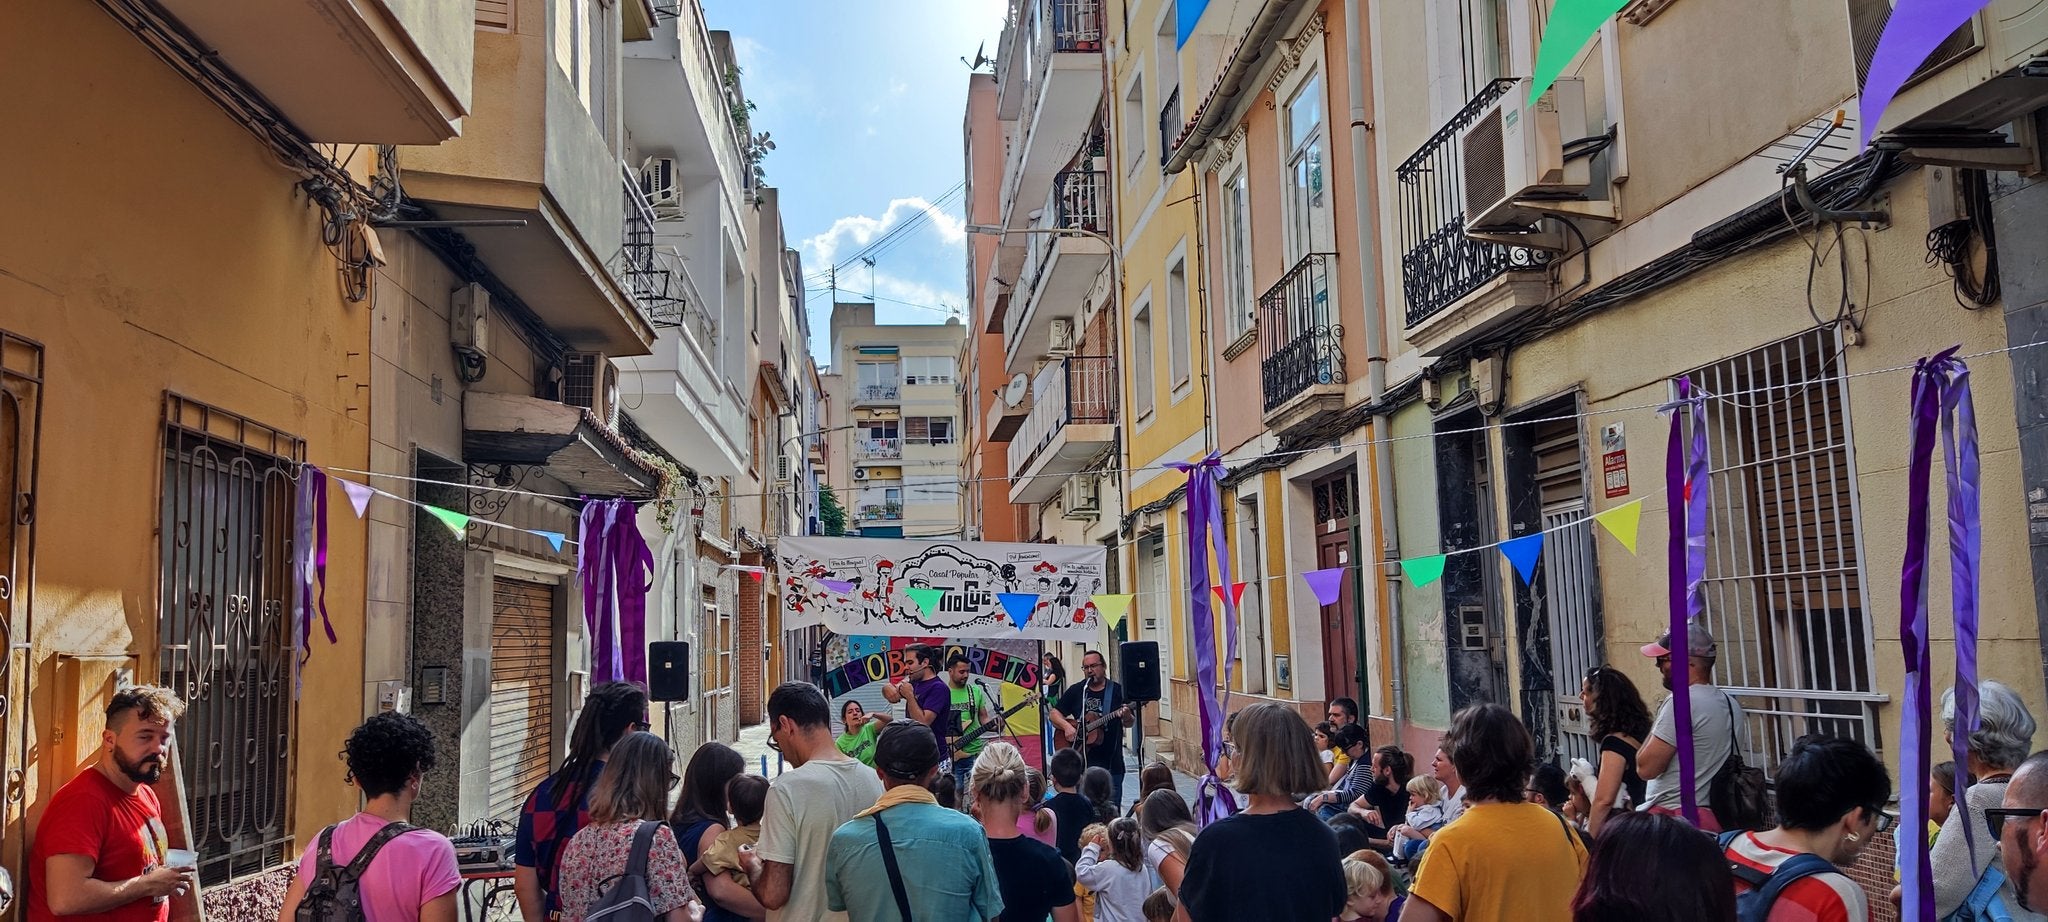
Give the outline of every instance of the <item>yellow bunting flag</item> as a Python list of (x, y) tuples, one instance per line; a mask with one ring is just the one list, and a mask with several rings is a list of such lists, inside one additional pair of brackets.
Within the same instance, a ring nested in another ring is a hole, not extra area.
[(464, 534), (470, 520), (470, 516), (448, 509), (430, 505), (423, 505), (424, 509), (433, 515), (459, 535)]
[(1597, 513), (1594, 518), (1632, 554), (1636, 553), (1642, 501), (1638, 499)]
[(1134, 596), (1131, 592), (1123, 594), (1100, 594), (1092, 596), (1092, 602), (1103, 617), (1106, 624), (1113, 629), (1122, 621)]

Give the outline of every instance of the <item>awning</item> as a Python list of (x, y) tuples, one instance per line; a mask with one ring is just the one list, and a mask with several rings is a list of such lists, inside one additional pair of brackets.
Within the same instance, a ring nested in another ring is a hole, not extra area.
[(532, 465), (574, 491), (595, 498), (652, 499), (658, 494), (660, 473), (636, 460), (616, 433), (600, 423), (590, 410), (540, 398), (510, 394), (469, 392), (464, 398), (464, 462)]

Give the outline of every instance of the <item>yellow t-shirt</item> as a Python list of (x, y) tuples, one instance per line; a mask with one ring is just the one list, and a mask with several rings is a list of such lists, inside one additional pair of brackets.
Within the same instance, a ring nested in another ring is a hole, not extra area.
[(1410, 891), (1411, 898), (1422, 898), (1458, 922), (1571, 922), (1570, 905), (1589, 859), (1580, 839), (1569, 831), (1559, 816), (1537, 805), (1488, 803), (1469, 805), (1461, 816), (1432, 836)]
[(1347, 768), (1351, 761), (1347, 754), (1340, 750), (1332, 749), (1333, 759), (1334, 764), (1340, 768)]

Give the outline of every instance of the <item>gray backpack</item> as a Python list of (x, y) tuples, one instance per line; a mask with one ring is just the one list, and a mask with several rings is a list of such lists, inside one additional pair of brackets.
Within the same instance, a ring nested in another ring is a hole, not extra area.
[(654, 922), (659, 916), (652, 905), (646, 873), (651, 844), (662, 824), (641, 819), (635, 832), (632, 848), (624, 873), (601, 882), (599, 888), (604, 895), (586, 912), (585, 922)]
[(362, 922), (365, 918), (359, 887), (361, 877), (384, 845), (396, 838), (417, 828), (402, 822), (391, 822), (377, 830), (346, 867), (334, 864), (331, 846), (335, 826), (328, 826), (317, 837), (317, 854), (314, 874), (307, 884), (295, 914), (295, 922)]

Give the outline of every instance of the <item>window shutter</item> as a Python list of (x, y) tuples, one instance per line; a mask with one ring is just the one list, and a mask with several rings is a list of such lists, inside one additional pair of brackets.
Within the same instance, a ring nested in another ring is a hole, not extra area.
[(512, 0), (476, 0), (476, 25), (480, 28), (511, 32), (513, 21)]
[(906, 417), (903, 421), (904, 441), (922, 443), (929, 440), (929, 417), (919, 417)]

